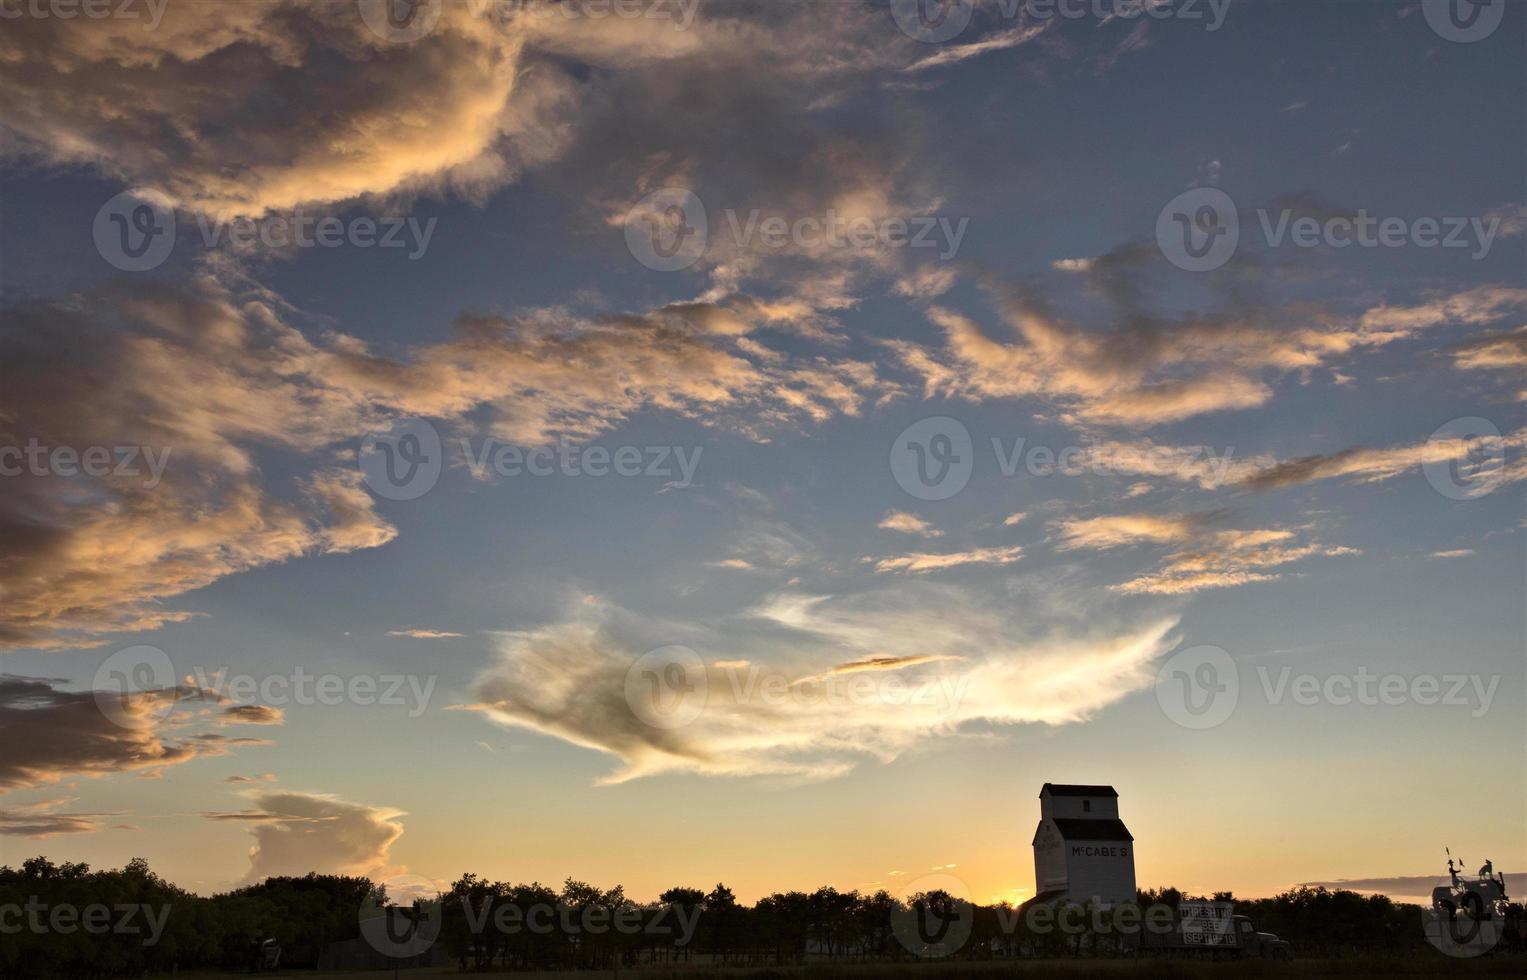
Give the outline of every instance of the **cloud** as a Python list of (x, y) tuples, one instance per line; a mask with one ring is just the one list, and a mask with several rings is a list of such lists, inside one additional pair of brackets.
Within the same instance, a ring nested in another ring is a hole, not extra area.
[(1024, 520), (1027, 516), (1026, 512), (1016, 512), (1007, 516), (1003, 521), (1004, 526), (1013, 526)]
[(150, 772), (205, 756), (224, 756), (232, 745), (261, 743), (259, 739), (231, 738), (212, 731), (183, 731), (198, 722), (215, 725), (227, 722), (242, 723), (244, 719), (220, 717), (223, 711), (212, 712), (222, 699), (214, 692), (190, 686), (147, 690), (124, 697), (108, 692), (60, 690), (61, 680), (0, 675), (0, 724), (7, 736), (0, 744), (0, 792), (52, 784), (73, 776), (99, 776), (128, 772)]
[[(9, 93), (0, 120), (20, 137), (20, 149), (60, 166), (90, 165), (129, 184), (156, 184), (182, 207), (222, 217), (406, 191), (450, 188), (475, 194), (512, 179), (533, 151), (513, 144), (533, 126), (538, 95), (517, 84), (519, 43), (452, 3), (433, 34), (411, 44), (393, 44), (370, 31), (352, 4), (285, 2), (252, 4), (170, 5), (154, 31), (132, 18), (25, 18), (13, 22), (0, 46), (0, 74)], [(95, 94), (89, 100), (62, 96), (68, 84)]]
[(375, 876), (389, 871), (390, 848), (403, 834), (402, 811), (348, 802), (332, 795), (298, 792), (268, 792), (254, 795), (252, 808), (231, 812), (208, 811), (202, 815), (211, 821), (249, 823), (255, 842), (250, 852), (250, 868), (243, 881), (256, 882), (270, 876), (303, 875), (311, 872)]
[(929, 538), (941, 536), (943, 532), (915, 515), (907, 512), (894, 510), (889, 512), (878, 522), (876, 527)]
[(1275, 391), (1268, 378), (1290, 373), (1302, 375), (1362, 351), (1376, 349), (1437, 326), (1486, 324), (1527, 308), (1527, 290), (1495, 286), (1475, 287), (1407, 307), (1378, 306), (1355, 316), (1307, 306), (1284, 310), (1230, 309), (1211, 315), (1164, 316), (1144, 311), (1125, 273), (1144, 261), (1136, 248), (1096, 259), (1085, 271), (1073, 270), (1115, 303), (1115, 321), (1109, 330), (1088, 329), (1061, 319), (1032, 289), (988, 284), (987, 289), (1010, 339), (991, 334), (966, 315), (944, 306), (929, 307), (928, 317), (944, 334), (941, 349), (903, 340), (885, 341), (902, 366), (922, 379), (924, 397), (956, 397), (968, 400), (1037, 398), (1058, 404), (1064, 420), (1082, 425), (1153, 426), (1215, 412), (1241, 410), (1265, 404)]
[(464, 636), (462, 633), (430, 629), (419, 629), (407, 628), (388, 631), (387, 635), (394, 637), (404, 637), (420, 639), (439, 639), (460, 638)]
[[(818, 356), (790, 358), (747, 336), (760, 322), (750, 301), (677, 304), (646, 313), (581, 319), (548, 309), (511, 318), (463, 316), (457, 338), (413, 348), (396, 360), (373, 353), (359, 339), (330, 331), (317, 343), (288, 321), (291, 311), (258, 288), (236, 294), (209, 274), (178, 288), (143, 283), (129, 293), (109, 290), (80, 302), (18, 305), (0, 310), (0, 355), (13, 370), (0, 398), (0, 447), (145, 447), (166, 464), (153, 482), (146, 475), (91, 477), (29, 472), (9, 478), (0, 506), (0, 587), (8, 596), (0, 615), (0, 644), (13, 647), (97, 645), (101, 634), (154, 628), (190, 617), (163, 601), (236, 573), (313, 554), (342, 553), (386, 544), (397, 530), (377, 514), (357, 468), (328, 466), (334, 449), (402, 417), (422, 416), (465, 426), (465, 414), (487, 408), (485, 424), (497, 437), (527, 445), (591, 437), (642, 411), (663, 411), (767, 439), (771, 431), (859, 413), (867, 401), (894, 392), (869, 363)], [(284, 486), (269, 487), (254, 460), (261, 449), (305, 457), (311, 471)]]
[(1165, 556), (1156, 570), (1110, 587), (1111, 591), (1128, 594), (1178, 595), (1279, 579), (1280, 574), (1273, 569), (1313, 556), (1335, 557), (1361, 553), (1353, 548), (1298, 541), (1298, 531), (1283, 529), (1216, 529), (1212, 527), (1213, 515), (1156, 515), (1136, 514), (1063, 521), (1056, 524), (1062, 536), (1058, 550), (1088, 549), (1106, 550), (1139, 543), (1180, 545), (1180, 549)]
[(1472, 549), (1457, 549), (1443, 550), (1430, 553), (1429, 557), (1440, 559), (1453, 559), (1473, 556), (1476, 552)]
[(1265, 490), (1329, 479), (1347, 478), (1360, 483), (1379, 482), (1429, 464), (1464, 463), (1485, 452), (1473, 474), (1474, 478), (1500, 485), (1527, 479), (1527, 468), (1519, 457), (1515, 462), (1489, 453), (1497, 448), (1502, 454), (1509, 448), (1520, 454), (1527, 445), (1527, 427), (1500, 436), (1499, 442), (1452, 437), (1428, 439), (1424, 442), (1386, 448), (1355, 447), (1328, 454), (1318, 454), (1279, 462), (1248, 472), (1238, 480), (1239, 485), (1254, 490)]
[(1060, 521), (1057, 526), (1063, 538), (1058, 546), (1059, 550), (1090, 549), (1108, 549), (1141, 542), (1174, 543), (1190, 540), (1198, 533), (1204, 518), (1191, 515), (1177, 514), (1158, 515), (1142, 514), (1129, 514)]
[(921, 72), (959, 63), (972, 58), (995, 51), (1011, 49), (1028, 43), (1041, 35), (1051, 24), (1052, 20), (1042, 20), (1036, 23), (1023, 24), (993, 34), (981, 40), (961, 45), (948, 45), (925, 57), (913, 62), (902, 69), (906, 72)]
[(281, 725), (284, 721), (284, 711), (280, 708), (254, 704), (228, 706), (223, 709), (222, 715), (230, 723), (256, 725)]
[(739, 570), (748, 571), (755, 570), (755, 566), (750, 562), (744, 559), (736, 558), (729, 558), (706, 563), (712, 567), (734, 570)]
[(223, 782), (233, 784), (239, 784), (273, 782), (277, 780), (273, 773), (263, 773), (249, 776), (241, 775), (234, 775), (226, 777)]
[(958, 278), (957, 272), (953, 267), (947, 266), (924, 265), (897, 280), (893, 285), (892, 290), (896, 295), (914, 299), (929, 299), (943, 294), (953, 287)]
[[(1294, 887), (1342, 889), (1364, 893), (1377, 893), (1386, 895), (1397, 901), (1407, 901), (1430, 906), (1432, 888), (1449, 885), (1447, 875), (1399, 875), (1399, 876), (1313, 881), (1300, 883)], [(1508, 894), (1519, 894), (1527, 885), (1527, 873), (1505, 873)]]
[(1019, 561), (1023, 555), (1023, 548), (1019, 546), (995, 546), (950, 553), (934, 553), (918, 552), (878, 559), (866, 557), (864, 561), (875, 561), (875, 572), (909, 572), (921, 574), (972, 564), (993, 565), (1006, 565)]
[[(815, 779), (838, 776), (866, 759), (889, 760), (920, 743), (955, 734), (968, 722), (1065, 724), (1080, 721), (1153, 682), (1153, 661), (1168, 649), (1173, 618), (1117, 630), (1025, 639), (1003, 605), (978, 606), (963, 592), (931, 586), (845, 597), (779, 593), (739, 619), (681, 626), (652, 622), (604, 605), (544, 628), (503, 635), (499, 657), (476, 679), (473, 709), (504, 725), (528, 729), (618, 757), (621, 767), (602, 782), (619, 782), (672, 770), (716, 776), (769, 776)], [(706, 660), (704, 708), (692, 722), (674, 727), (651, 726), (638, 717), (627, 697), (630, 666), (659, 636), (680, 639)]]
[(1509, 370), (1527, 367), (1527, 325), (1510, 331), (1487, 334), (1456, 345), (1451, 349), (1455, 366), (1464, 370)]
[[(0, 807), (0, 836), (20, 836), (36, 839), (46, 839), (62, 835), (97, 832), (102, 829), (101, 818), (121, 816), (123, 811), (93, 812), (63, 811), (59, 808), (76, 801), (72, 799), (51, 799), (9, 807)], [(124, 825), (113, 829), (136, 829)]]

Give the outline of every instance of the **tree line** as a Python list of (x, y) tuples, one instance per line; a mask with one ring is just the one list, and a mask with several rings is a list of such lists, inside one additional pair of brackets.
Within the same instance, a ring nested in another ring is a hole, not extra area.
[[(710, 888), (674, 887), (646, 903), (571, 878), (556, 888), (537, 883), (496, 882), (467, 872), (432, 902), (406, 907), (404, 916), (429, 922), (431, 944), (463, 972), (598, 969), (649, 965), (780, 966), (825, 960), (840, 962), (910, 960), (933, 953), (969, 960), (1024, 956), (1111, 955), (1128, 950), (1116, 929), (1091, 925), (1080, 931), (1042, 926), (1022, 906), (966, 904), (941, 891), (914, 895), (904, 901), (883, 890), (868, 894), (831, 888), (773, 893), (747, 906), (723, 883)], [(281, 945), (283, 968), (316, 967), (330, 945), (360, 940), (363, 909), (389, 905), (385, 888), (364, 877), (316, 874), (272, 879), (207, 898), (174, 886), (136, 858), (120, 870), (92, 871), (86, 864), (55, 864), (40, 856), (0, 870), (0, 978), (142, 976), (195, 968), (248, 970), (262, 942)], [(1171, 888), (1140, 891), (1139, 907), (1169, 907), (1192, 896), (1230, 902), (1259, 928), (1292, 942), (1299, 956), (1438, 954), (1426, 945), (1419, 907), (1343, 890), (1298, 888), (1270, 898), (1239, 900), (1229, 894), (1190, 896)], [(964, 917), (962, 928), (937, 949), (920, 948), (898, 924), (930, 911)]]

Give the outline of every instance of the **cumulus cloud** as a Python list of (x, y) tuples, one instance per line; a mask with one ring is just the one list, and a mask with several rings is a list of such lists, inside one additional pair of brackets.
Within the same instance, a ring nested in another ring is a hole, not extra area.
[(878, 523), (876, 527), (924, 537), (936, 537), (941, 536), (943, 532), (922, 519), (908, 512), (900, 511), (889, 511)]
[(1165, 556), (1155, 570), (1110, 587), (1111, 591), (1128, 594), (1184, 595), (1200, 591), (1276, 580), (1282, 574), (1274, 569), (1314, 556), (1330, 557), (1358, 554), (1356, 549), (1300, 539), (1300, 531), (1285, 529), (1215, 529), (1213, 515), (1162, 514), (1158, 515), (1135, 514), (1062, 521), (1056, 524), (1061, 535), (1060, 550), (1105, 550), (1141, 543), (1177, 545), (1178, 549)]
[(918, 552), (876, 559), (868, 557), (864, 561), (874, 561), (875, 572), (898, 572), (927, 573), (971, 564), (986, 565), (1006, 565), (1019, 561), (1023, 555), (1023, 548), (1019, 546), (994, 546), (967, 550), (959, 552), (935, 553)]
[[(1171, 618), (1111, 631), (1026, 638), (1001, 604), (983, 608), (962, 592), (928, 586), (848, 597), (779, 593), (740, 619), (698, 626), (651, 623), (602, 605), (545, 628), (504, 635), (498, 659), (476, 680), (473, 709), (502, 724), (533, 730), (618, 757), (621, 767), (602, 781), (618, 782), (673, 770), (715, 775), (827, 778), (847, 771), (865, 759), (888, 760), (928, 739), (956, 734), (967, 722), (1064, 724), (1081, 721), (1153, 681), (1153, 660), (1170, 648)], [(689, 724), (672, 727), (648, 724), (632, 710), (627, 678), (633, 663), (659, 636), (678, 637), (705, 661), (705, 709)]]
[[(108, 692), (61, 690), (62, 681), (0, 674), (0, 726), (7, 735), (0, 743), (0, 792), (52, 784), (73, 776), (100, 776), (125, 772), (152, 772), (201, 757), (225, 755), (232, 746), (259, 743), (264, 740), (227, 736), (215, 731), (194, 731), (194, 725), (249, 724), (241, 708), (225, 710), (216, 692), (188, 685), (123, 694)], [(275, 724), (265, 709), (257, 709), (260, 724)]]
[(206, 811), (202, 816), (212, 821), (250, 824), (255, 843), (250, 852), (250, 867), (244, 882), (256, 882), (270, 876), (303, 875), (311, 872), (376, 876), (389, 872), (390, 848), (403, 833), (400, 810), (348, 802), (332, 795), (300, 792), (268, 792), (254, 795), (251, 807), (238, 811)]

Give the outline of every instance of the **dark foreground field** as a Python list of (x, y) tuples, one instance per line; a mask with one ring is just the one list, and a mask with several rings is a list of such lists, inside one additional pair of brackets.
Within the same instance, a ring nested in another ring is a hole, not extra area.
[[(1004, 978), (1165, 978), (1358, 977), (1423, 977), (1518, 978), (1527, 973), (1527, 958), (1499, 956), (1457, 960), (1439, 954), (1404, 958), (1368, 957), (1298, 960), (1284, 965), (1259, 961), (1229, 962), (1157, 958), (1131, 960), (1070, 959), (981, 962), (828, 965), (776, 968), (623, 969), (620, 980), (1000, 980)], [(519, 980), (609, 980), (611, 974), (590, 972), (464, 973), (450, 967), (402, 971), (403, 980), (432, 980), (509, 977)], [(383, 980), (392, 976), (391, 971), (345, 972), (284, 971), (264, 977), (288, 977), (306, 980)], [(181, 973), (181, 980), (223, 980), (241, 974)]]

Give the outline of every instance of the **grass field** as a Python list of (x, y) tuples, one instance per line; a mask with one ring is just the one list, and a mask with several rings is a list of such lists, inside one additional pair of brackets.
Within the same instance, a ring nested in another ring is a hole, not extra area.
[[(1495, 956), (1472, 959), (1452, 959), (1438, 954), (1403, 958), (1366, 957), (1297, 960), (1283, 964), (1259, 961), (1229, 962), (1158, 958), (1130, 960), (1096, 959), (1015, 960), (980, 963), (945, 962), (820, 965), (778, 968), (711, 968), (677, 969), (666, 967), (621, 970), (621, 980), (1000, 980), (1004, 978), (1170, 978), (1351, 977), (1422, 977), (1518, 978), (1527, 973), (1527, 958)], [(453, 967), (402, 971), (399, 976), (411, 980), (462, 980), (473, 977), (515, 977), (524, 980), (608, 980), (610, 973), (568, 972), (462, 974)], [(383, 980), (391, 975), (390, 971), (332, 973), (301, 971), (284, 971), (263, 977), (289, 977), (307, 980)], [(182, 973), (176, 980), (224, 980), (238, 974)]]

